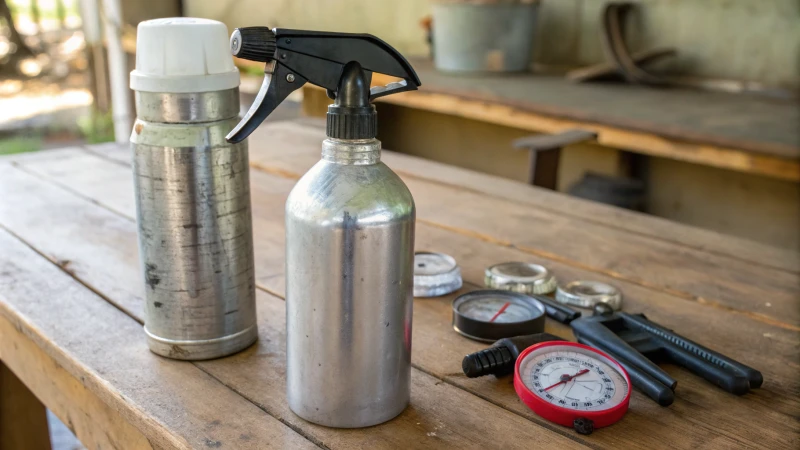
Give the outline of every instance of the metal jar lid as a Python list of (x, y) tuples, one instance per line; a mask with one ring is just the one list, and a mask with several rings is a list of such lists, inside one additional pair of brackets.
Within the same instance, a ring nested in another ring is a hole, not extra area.
[(416, 252), (414, 258), (414, 282), (413, 293), (415, 297), (433, 297), (445, 295), (453, 292), (462, 287), (462, 280), (460, 270), (454, 258), (446, 254), (429, 252)]
[(617, 311), (622, 308), (622, 296), (620, 291), (615, 287), (605, 283), (594, 281), (575, 281), (566, 285), (558, 287), (555, 296), (556, 300), (562, 303), (590, 309), (600, 303), (605, 303), (613, 309)]
[(491, 266), (485, 270), (485, 285), (490, 288), (506, 290), (528, 294), (547, 294), (553, 292), (557, 286), (557, 281), (555, 277), (548, 269), (543, 266), (536, 264), (516, 262), (508, 262)]

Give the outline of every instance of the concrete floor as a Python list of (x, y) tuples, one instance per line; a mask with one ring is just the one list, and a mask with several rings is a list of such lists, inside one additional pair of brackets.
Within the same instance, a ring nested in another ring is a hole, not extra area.
[(50, 434), (51, 446), (53, 450), (84, 450), (86, 449), (69, 429), (66, 425), (61, 422), (53, 413), (48, 410), (47, 412), (48, 426)]

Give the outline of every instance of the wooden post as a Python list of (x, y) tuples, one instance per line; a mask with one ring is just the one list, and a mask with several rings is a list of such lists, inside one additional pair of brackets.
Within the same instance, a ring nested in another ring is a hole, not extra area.
[(0, 449), (50, 450), (51, 446), (49, 435), (46, 412), (46, 408), (6, 365), (0, 362)]
[(524, 149), (529, 151), (529, 160), (528, 183), (537, 186), (553, 190), (557, 189), (557, 174), (561, 151), (561, 148), (570, 145), (594, 140), (598, 137), (595, 132), (579, 129), (572, 129), (557, 134), (528, 136), (514, 141), (513, 146), (518, 149)]

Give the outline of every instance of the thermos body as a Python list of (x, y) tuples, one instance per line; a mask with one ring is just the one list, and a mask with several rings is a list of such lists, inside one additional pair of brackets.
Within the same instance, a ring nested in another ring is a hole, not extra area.
[(253, 343), (257, 337), (255, 305), (255, 290), (247, 143), (229, 144), (224, 137), (237, 123), (239, 109), (238, 88), (200, 93), (168, 93), (136, 92), (137, 119), (131, 137), (141, 266), (145, 282), (145, 329), (150, 349), (155, 353), (172, 358), (190, 360), (209, 359), (234, 353)]
[(323, 158), (294, 187), (286, 203), (286, 264), (287, 390), (289, 406), (299, 416), (314, 423), (335, 427), (363, 427), (385, 422), (402, 412), (409, 402), (415, 209), (411, 194), (399, 177), (380, 161), (380, 142), (374, 139), (350, 140), (328, 139), (323, 144)]

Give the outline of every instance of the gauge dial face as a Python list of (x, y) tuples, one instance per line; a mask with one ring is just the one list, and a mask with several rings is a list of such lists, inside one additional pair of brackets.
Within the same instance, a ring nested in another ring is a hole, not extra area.
[(615, 407), (627, 399), (629, 388), (626, 379), (616, 366), (607, 358), (591, 350), (579, 347), (554, 345), (537, 349), (526, 355), (519, 367), (520, 379), (531, 392), (546, 402), (556, 406), (578, 411), (602, 411)]
[(458, 308), (458, 312), (468, 318), (484, 322), (503, 323), (512, 323), (526, 321), (535, 317), (540, 313), (531, 309), (531, 306), (526, 304), (519, 300), (512, 297), (496, 296), (483, 296), (466, 301), (460, 304)]

